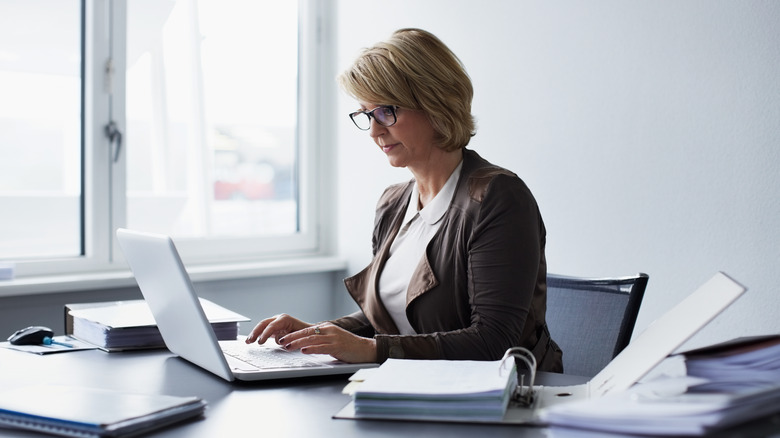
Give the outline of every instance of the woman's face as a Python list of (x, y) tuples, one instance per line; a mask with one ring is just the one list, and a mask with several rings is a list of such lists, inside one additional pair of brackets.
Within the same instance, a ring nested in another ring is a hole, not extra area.
[[(427, 165), (428, 161), (436, 147), (434, 143), (435, 131), (427, 117), (422, 111), (399, 108), (396, 111), (396, 123), (388, 127), (381, 125), (372, 119), (369, 133), (374, 141), (386, 155), (391, 165), (395, 167), (402, 167), (419, 168)], [(366, 110), (373, 109), (380, 105), (365, 102), (361, 102), (361, 109)]]

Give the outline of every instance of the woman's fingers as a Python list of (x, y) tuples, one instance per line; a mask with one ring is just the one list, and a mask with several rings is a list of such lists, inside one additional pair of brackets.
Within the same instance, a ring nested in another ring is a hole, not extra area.
[(269, 338), (274, 337), (278, 344), (280, 338), (290, 333), (310, 325), (286, 314), (279, 315), (265, 319), (258, 323), (246, 338), (246, 343), (250, 343), (257, 342), (261, 344), (265, 343)]
[[(325, 329), (323, 325), (313, 325), (287, 334), (276, 340), (279, 344), (284, 346), (293, 342), (298, 341), (304, 338), (315, 336), (323, 336)], [(312, 340), (313, 343), (316, 340)]]
[(307, 327), (279, 338), (278, 343), (288, 350), (299, 350), (306, 354), (327, 354), (337, 359), (347, 362), (374, 362), (376, 358), (375, 340), (358, 336), (332, 324), (326, 323)]

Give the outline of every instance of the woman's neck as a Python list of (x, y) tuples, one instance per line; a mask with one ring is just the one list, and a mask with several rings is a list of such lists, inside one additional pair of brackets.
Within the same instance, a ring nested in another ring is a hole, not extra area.
[(451, 152), (447, 152), (439, 149), (440, 153), (436, 153), (428, 162), (426, 166), (413, 168), (410, 169), (414, 176), (418, 187), (419, 195), (418, 208), (420, 209), (426, 206), (439, 192), (444, 186), (452, 173), (462, 160), (463, 156), (462, 148)]

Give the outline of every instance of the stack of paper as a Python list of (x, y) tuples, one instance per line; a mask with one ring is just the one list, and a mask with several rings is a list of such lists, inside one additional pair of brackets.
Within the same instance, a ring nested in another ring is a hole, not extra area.
[(556, 405), (543, 411), (541, 417), (543, 421), (551, 425), (621, 433), (659, 435), (700, 435), (765, 416), (778, 411), (780, 404), (780, 385), (759, 387), (746, 385), (737, 392), (727, 393), (706, 393), (686, 392), (684, 386), (697, 383), (689, 378), (668, 378), (638, 385), (627, 391), (598, 398)]
[[(144, 300), (132, 300), (130, 301), (66, 305), (66, 333), (108, 351), (148, 348), (163, 348), (165, 345), (150, 309)], [(239, 322), (250, 319), (202, 298), (200, 300), (206, 315), (212, 326), (218, 340), (235, 340), (239, 332)]]
[(675, 378), (664, 377), (632, 387), (628, 391), (599, 398), (557, 405), (542, 412), (542, 420), (552, 425), (613, 432), (664, 435), (701, 435), (780, 412), (780, 335), (759, 338), (740, 339), (710, 347), (682, 353), (685, 357), (689, 375)]
[(384, 364), (373, 370), (353, 393), (355, 413), (357, 417), (417, 420), (442, 420), (481, 421), (502, 419), (512, 394), (517, 385), (517, 374), (513, 366), (502, 370), (500, 361), (399, 360), (389, 358)]
[(715, 383), (719, 382), (723, 384), (730, 382), (780, 382), (780, 335), (741, 338), (704, 348), (684, 352), (686, 367), (688, 375), (707, 379)]

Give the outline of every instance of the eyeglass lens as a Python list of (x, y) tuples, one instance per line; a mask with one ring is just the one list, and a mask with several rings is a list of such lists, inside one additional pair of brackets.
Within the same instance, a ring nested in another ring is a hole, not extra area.
[(380, 125), (387, 126), (392, 126), (396, 121), (396, 117), (395, 108), (392, 106), (381, 106), (369, 111), (358, 111), (349, 115), (359, 129), (366, 130), (370, 129), (370, 120), (372, 116)]

